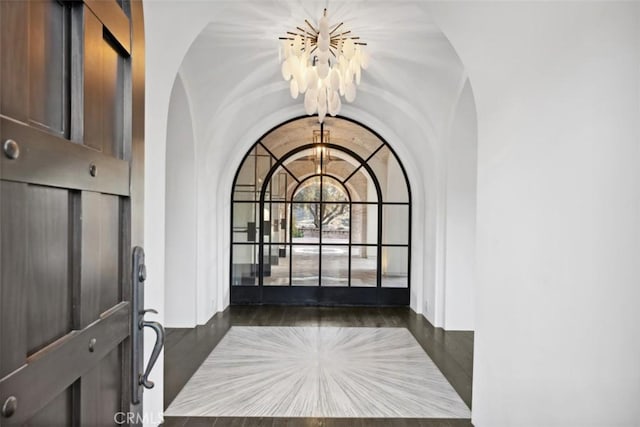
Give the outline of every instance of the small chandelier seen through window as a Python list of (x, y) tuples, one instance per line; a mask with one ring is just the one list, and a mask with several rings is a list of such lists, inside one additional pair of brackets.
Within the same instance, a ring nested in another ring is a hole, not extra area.
[(319, 129), (321, 130), (313, 130), (313, 145), (314, 143), (313, 154), (314, 168), (317, 174), (325, 173), (327, 165), (331, 161), (329, 148), (325, 145), (330, 143), (330, 130)]
[(281, 37), (283, 61), (281, 67), (282, 75), (286, 81), (290, 81), (290, 93), (295, 100), (299, 94), (305, 93), (304, 102), (305, 110), (308, 115), (318, 114), (318, 119), (321, 124), (327, 113), (333, 116), (338, 114), (342, 106), (341, 95), (348, 102), (354, 102), (356, 95), (356, 85), (360, 85), (362, 69), (367, 69), (370, 57), (364, 49), (365, 44), (359, 38), (344, 30), (342, 22), (330, 27), (326, 8), (316, 27), (306, 20), (307, 28), (297, 27), (295, 32), (287, 32), (287, 36)]

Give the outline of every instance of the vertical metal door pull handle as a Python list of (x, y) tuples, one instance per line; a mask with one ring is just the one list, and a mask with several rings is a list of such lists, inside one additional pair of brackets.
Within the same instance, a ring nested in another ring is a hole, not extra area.
[[(156, 341), (146, 368), (139, 379), (139, 384), (148, 389), (154, 388), (154, 382), (149, 380), (148, 377), (158, 358), (161, 350), (163, 348), (165, 340), (165, 332), (163, 327), (159, 322), (153, 321), (144, 321), (141, 316), (139, 327), (141, 330), (145, 327), (151, 328), (156, 334)], [(154, 309), (143, 310), (141, 314), (142, 317), (145, 312), (152, 312), (157, 313)]]

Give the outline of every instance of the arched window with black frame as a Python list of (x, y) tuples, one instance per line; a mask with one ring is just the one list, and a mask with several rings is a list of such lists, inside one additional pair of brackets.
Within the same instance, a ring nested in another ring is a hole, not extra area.
[(379, 135), (361, 124), (345, 118), (328, 118), (320, 125), (315, 117), (290, 120), (267, 133), (249, 150), (235, 177), (232, 198), (231, 304), (258, 303), (332, 305), (409, 305), (411, 247), (411, 193), (406, 173), (394, 151)]

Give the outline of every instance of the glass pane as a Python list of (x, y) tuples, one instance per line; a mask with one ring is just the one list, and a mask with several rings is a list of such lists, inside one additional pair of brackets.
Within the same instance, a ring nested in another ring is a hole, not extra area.
[(322, 233), (322, 243), (340, 243), (349, 244), (349, 233), (350, 229), (349, 222), (349, 203), (321, 203)]
[(381, 187), (383, 202), (404, 203), (408, 203), (409, 199), (408, 192), (407, 183), (401, 168), (395, 156), (386, 145), (368, 162), (377, 177)]
[(408, 244), (409, 232), (409, 205), (383, 205), (383, 244)]
[(234, 201), (253, 201), (259, 199), (259, 195), (256, 195), (255, 191), (253, 186), (236, 185), (234, 188), (234, 193), (233, 197)]
[(257, 261), (258, 255), (258, 247), (255, 245), (233, 245), (232, 262), (232, 284), (235, 286), (255, 286), (259, 283), (257, 281), (258, 269)]
[(269, 153), (259, 144), (256, 148), (256, 175), (258, 190), (260, 190), (263, 183), (265, 179), (271, 168), (275, 162)]
[(354, 123), (343, 119), (327, 117), (324, 122), (324, 130), (329, 132), (329, 142), (346, 148), (354, 152), (365, 160), (383, 143), (375, 134), (363, 127)]
[[(327, 117), (324, 122), (325, 137), (323, 142), (342, 146), (356, 153), (365, 160), (383, 143), (374, 133), (359, 125), (343, 119)], [(301, 145), (314, 142), (313, 132), (321, 130), (316, 117), (309, 117), (290, 122), (275, 129), (267, 135), (261, 141), (276, 157), (280, 158), (293, 149)]]
[(254, 203), (233, 203), (233, 242), (257, 242), (259, 239), (258, 231), (256, 225), (259, 220), (256, 215), (258, 205)]
[(319, 279), (318, 275), (319, 271), (319, 246), (298, 246), (294, 245), (292, 253), (292, 285), (299, 286), (318, 286)]
[(341, 181), (343, 181), (347, 178), (360, 166), (360, 162), (347, 154), (336, 149), (330, 149), (329, 157), (324, 166), (326, 174), (337, 178)]
[(365, 168), (361, 168), (346, 182), (346, 186), (350, 193), (354, 202), (377, 202), (378, 200), (377, 192), (374, 181), (371, 176)]
[(265, 246), (264, 259), (264, 273), (263, 286), (289, 286), (289, 259), (287, 255), (288, 247), (284, 245), (271, 245), (269, 246)]
[[(265, 243), (270, 243), (273, 235), (273, 224), (271, 218), (270, 203), (265, 203), (263, 207), (264, 209), (263, 214), (262, 223), (260, 223), (260, 218), (258, 217), (256, 238), (258, 242), (260, 238), (260, 233), (263, 233), (264, 236), (263, 241)], [(256, 204), (257, 210), (260, 205)], [(257, 215), (259, 215), (259, 210), (258, 210)]]
[(348, 246), (322, 246), (322, 258), (321, 281), (321, 286), (348, 286), (348, 269), (349, 255)]
[(280, 167), (276, 171), (272, 177), (269, 188), (271, 195), (271, 201), (283, 201), (288, 199), (288, 194), (294, 187), (295, 189), (296, 182), (290, 174), (284, 169)]
[(312, 149), (307, 149), (292, 155), (285, 160), (284, 164), (291, 173), (301, 182), (308, 177), (319, 173), (320, 165)]
[(245, 159), (240, 168), (234, 186), (234, 200), (256, 200), (255, 164), (255, 147)]
[(404, 288), (408, 287), (408, 262), (409, 258), (408, 247), (382, 247), (382, 287)]
[(357, 244), (377, 244), (378, 240), (378, 204), (353, 204), (351, 208), (351, 231), (352, 243)]
[(301, 184), (296, 192), (293, 197), (293, 200), (299, 202), (321, 201), (320, 188), (320, 177), (313, 177), (301, 183)]
[(291, 239), (293, 243), (319, 243), (319, 227), (321, 203), (293, 203), (293, 221), (291, 233)]
[(281, 158), (287, 153), (300, 146), (308, 143), (312, 143), (313, 130), (320, 127), (316, 117), (309, 117), (290, 122), (275, 129), (263, 138), (261, 142), (277, 157)]
[(352, 246), (351, 255), (351, 287), (373, 287), (377, 286), (377, 247)]
[(288, 228), (289, 204), (276, 202), (273, 202), (267, 205), (269, 207), (270, 229), (271, 233), (269, 241), (273, 243), (278, 243), (287, 242), (289, 235), (287, 232)]
[(322, 200), (325, 201), (337, 202), (335, 201), (347, 202), (349, 201), (349, 197), (345, 190), (344, 186), (340, 182), (333, 178), (325, 176), (323, 176), (322, 181)]

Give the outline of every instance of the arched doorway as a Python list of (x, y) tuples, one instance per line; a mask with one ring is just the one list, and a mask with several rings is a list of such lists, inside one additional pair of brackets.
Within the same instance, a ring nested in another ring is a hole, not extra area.
[(249, 150), (236, 174), (232, 195), (231, 304), (254, 303), (333, 305), (408, 305), (410, 284), (411, 194), (405, 171), (391, 147), (377, 134), (359, 123), (343, 118), (331, 118), (319, 125), (315, 117), (290, 120), (268, 132)]

